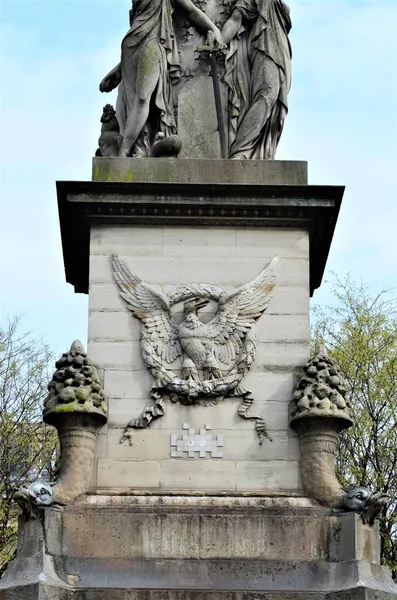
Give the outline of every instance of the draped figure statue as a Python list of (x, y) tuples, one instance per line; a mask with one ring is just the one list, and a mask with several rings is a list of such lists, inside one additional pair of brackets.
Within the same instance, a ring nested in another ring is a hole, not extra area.
[[(174, 6), (171, 0), (135, 0), (130, 16), (130, 28), (122, 41), (121, 54), (121, 62), (105, 76), (100, 85), (101, 92), (108, 92), (119, 86), (116, 112), (122, 138), (119, 155), (123, 157), (133, 155), (150, 156), (153, 144), (159, 136), (163, 139), (177, 132), (173, 91), (180, 78), (180, 65), (172, 15)], [(193, 4), (192, 0), (175, 0), (175, 5), (180, 8), (190, 23), (205, 34), (210, 32), (216, 48), (222, 47), (220, 31), (204, 13)]]
[(225, 44), (230, 44), (226, 58), (226, 66), (225, 81), (229, 89), (229, 140), (230, 146), (229, 157), (235, 159), (273, 159), (283, 129), (284, 121), (288, 111), (287, 97), (291, 82), (291, 50), (288, 34), (291, 28), (291, 23), (288, 6), (281, 0), (237, 0), (231, 15), (222, 28), (222, 39)]

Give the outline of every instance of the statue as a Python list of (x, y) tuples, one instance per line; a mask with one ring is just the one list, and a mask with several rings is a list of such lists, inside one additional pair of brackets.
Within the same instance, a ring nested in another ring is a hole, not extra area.
[(288, 109), (287, 98), (291, 82), (291, 50), (288, 34), (291, 28), (291, 23), (288, 6), (281, 0), (237, 0), (231, 15), (222, 28), (222, 41), (230, 45), (226, 59), (225, 81), (229, 88), (229, 157), (235, 159), (274, 159)]
[[(180, 65), (172, 15), (173, 7), (170, 0), (136, 0), (130, 15), (130, 28), (122, 41), (121, 62), (105, 76), (100, 85), (100, 92), (109, 92), (119, 86), (116, 110), (122, 138), (119, 153), (120, 157), (137, 156), (151, 156), (153, 143), (168, 146), (167, 137), (176, 134), (174, 87), (180, 80)], [(223, 46), (219, 29), (191, 0), (175, 0), (176, 6), (184, 12), (188, 21), (204, 33), (211, 33), (211, 41), (216, 49)]]
[(114, 157), (118, 156), (119, 149), (122, 139), (119, 133), (119, 126), (114, 108), (108, 103), (103, 109), (103, 113), (101, 119), (102, 126), (101, 127), (101, 134), (98, 143), (99, 148), (96, 153), (96, 156), (110, 157)]
[[(241, 417), (255, 420), (260, 444), (265, 436), (270, 440), (263, 419), (250, 414), (249, 409), (253, 402), (252, 393), (240, 386), (242, 381), (255, 359), (256, 350), (255, 333), (255, 322), (267, 308), (274, 288), (279, 259), (274, 258), (256, 278), (230, 293), (211, 285), (197, 284), (179, 286), (170, 297), (157, 291), (130, 272), (120, 256), (113, 256), (113, 271), (115, 280), (120, 289), (120, 295), (126, 302), (133, 315), (142, 321), (141, 342), (142, 355), (146, 365), (155, 379), (150, 394), (155, 401), (155, 406), (146, 408), (140, 418), (130, 422), (121, 441), (131, 438), (131, 429), (147, 427), (151, 421), (164, 415), (164, 399), (168, 397), (171, 401), (189, 405), (199, 403), (205, 405), (216, 403), (227, 397), (243, 397), (238, 413)], [(198, 311), (206, 306), (210, 300), (218, 301), (218, 312), (210, 322), (205, 324), (198, 318)], [(171, 306), (184, 302), (183, 320), (178, 327), (171, 314)], [(182, 376), (178, 376), (169, 366), (181, 358)]]

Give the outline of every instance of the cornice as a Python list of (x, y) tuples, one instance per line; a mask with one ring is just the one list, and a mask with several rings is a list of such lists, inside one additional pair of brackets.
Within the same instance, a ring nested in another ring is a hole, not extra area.
[(89, 259), (89, 233), (91, 226), (105, 224), (164, 226), (287, 228), (307, 229), (310, 237), (310, 285), (312, 294), (321, 282), (344, 191), (342, 186), (221, 184), (101, 182), (64, 182), (57, 182), (58, 204), (66, 279), (78, 293), (88, 293)]

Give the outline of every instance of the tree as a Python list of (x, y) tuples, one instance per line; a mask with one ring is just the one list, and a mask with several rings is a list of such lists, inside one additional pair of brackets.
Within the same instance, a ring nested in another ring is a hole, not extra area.
[(386, 493), (391, 499), (389, 506), (384, 510), (380, 522), (382, 560), (392, 571), (393, 577), (397, 580), (397, 301), (387, 289), (373, 295), (364, 284), (356, 284), (349, 276), (343, 281), (334, 275), (331, 285), (335, 304), (331, 306), (314, 308), (313, 339), (324, 342), (331, 356), (337, 360), (346, 377), (354, 414), (354, 425), (342, 434), (339, 457), (337, 461), (337, 471), (343, 487), (366, 486)]
[(42, 424), (42, 407), (50, 374), (50, 366), (53, 362), (53, 356), (48, 347), (36, 340), (28, 333), (21, 332), (20, 317), (13, 317), (3, 329), (0, 325), (0, 576), (5, 569), (7, 562), (15, 555), (17, 538), (17, 523), (19, 510), (12, 500), (15, 489), (38, 478), (52, 478), (57, 446), (57, 437), (55, 429)]

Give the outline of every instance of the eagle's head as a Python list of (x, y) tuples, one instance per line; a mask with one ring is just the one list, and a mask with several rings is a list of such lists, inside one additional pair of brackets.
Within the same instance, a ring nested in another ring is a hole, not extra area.
[(185, 317), (192, 313), (196, 315), (197, 311), (207, 306), (209, 302), (209, 299), (199, 298), (194, 298), (189, 300), (184, 303), (184, 315)]

